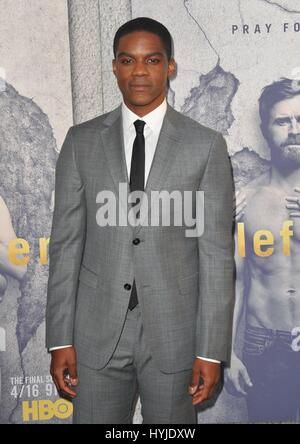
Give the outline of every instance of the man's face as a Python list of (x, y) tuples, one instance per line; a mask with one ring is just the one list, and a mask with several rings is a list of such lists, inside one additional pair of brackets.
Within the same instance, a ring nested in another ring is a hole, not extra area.
[(296, 165), (300, 166), (300, 95), (297, 95), (292, 98), (280, 101), (274, 105), (270, 112), (269, 124), (268, 124), (266, 137), (271, 146), (271, 149), (275, 150), (282, 160), (292, 161)]
[(130, 109), (141, 117), (150, 112), (162, 103), (166, 92), (166, 86), (168, 77), (172, 75), (175, 69), (175, 62), (173, 58), (168, 62), (167, 55), (160, 37), (153, 33), (142, 31), (136, 31), (122, 37), (119, 41), (116, 57), (113, 61), (113, 71), (115, 75), (125, 103)]

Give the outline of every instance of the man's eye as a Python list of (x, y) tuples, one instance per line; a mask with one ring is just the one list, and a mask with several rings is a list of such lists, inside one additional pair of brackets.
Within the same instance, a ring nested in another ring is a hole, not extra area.
[(120, 63), (125, 64), (129, 64), (131, 61), (131, 59), (124, 59), (120, 61), (122, 62)]
[(155, 64), (159, 62), (159, 59), (153, 58), (147, 60), (151, 61), (150, 62)]
[(289, 123), (287, 120), (277, 120), (275, 123), (280, 126), (283, 126)]

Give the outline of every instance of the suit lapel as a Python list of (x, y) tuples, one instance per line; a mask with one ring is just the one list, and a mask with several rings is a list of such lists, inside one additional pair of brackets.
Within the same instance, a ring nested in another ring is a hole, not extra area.
[[(147, 196), (149, 205), (151, 197), (151, 190), (161, 190), (173, 163), (180, 148), (181, 136), (181, 131), (180, 119), (178, 119), (179, 114), (168, 104), (166, 112), (157, 144), (153, 160), (146, 185), (145, 192)], [(140, 224), (135, 229), (136, 234), (141, 230), (142, 224), (146, 217), (145, 213), (141, 219)]]
[[(104, 122), (105, 127), (101, 132), (103, 147), (107, 162), (118, 196), (119, 192), (119, 183), (127, 183), (127, 193), (130, 193), (125, 155), (121, 111), (121, 105), (109, 114), (108, 115)], [(123, 208), (127, 216), (128, 210), (126, 202), (122, 199)]]

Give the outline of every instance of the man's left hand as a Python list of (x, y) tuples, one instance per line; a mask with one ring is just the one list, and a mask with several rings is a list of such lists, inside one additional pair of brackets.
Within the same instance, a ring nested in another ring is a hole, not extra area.
[(193, 405), (199, 404), (205, 400), (209, 399), (212, 395), (217, 385), (220, 380), (221, 372), (221, 364), (208, 361), (199, 358), (195, 358), (193, 362), (191, 380), (189, 386), (189, 393), (192, 397), (192, 401)]

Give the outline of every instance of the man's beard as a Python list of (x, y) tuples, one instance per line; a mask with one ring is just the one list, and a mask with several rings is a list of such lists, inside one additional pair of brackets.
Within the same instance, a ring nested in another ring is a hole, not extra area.
[(300, 167), (300, 135), (296, 135), (298, 136), (289, 137), (287, 141), (283, 143), (278, 147), (273, 145), (273, 154), (276, 154), (276, 158), (282, 162), (286, 164), (290, 164), (292, 166), (296, 167)]

